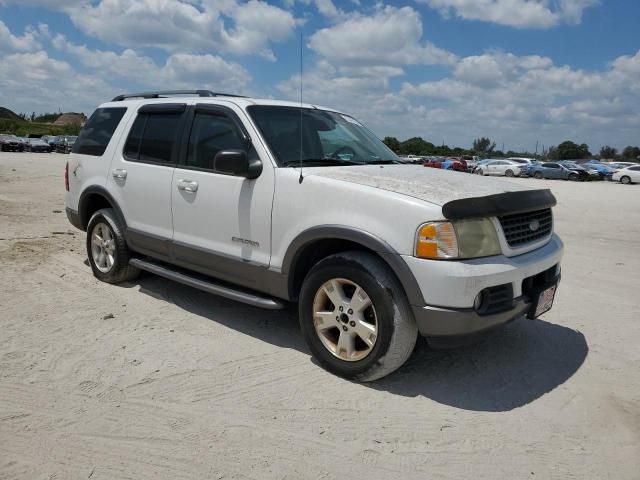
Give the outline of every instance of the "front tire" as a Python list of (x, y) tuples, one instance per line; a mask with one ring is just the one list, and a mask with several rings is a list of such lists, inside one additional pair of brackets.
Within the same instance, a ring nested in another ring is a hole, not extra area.
[(579, 179), (579, 175), (574, 173), (573, 173), (569, 175), (568, 180), (571, 181), (578, 181)]
[(317, 263), (306, 276), (302, 286), (299, 302), (299, 316), (302, 333), (313, 355), (326, 370), (345, 378), (363, 382), (376, 380), (387, 375), (402, 366), (412, 353), (416, 342), (418, 330), (405, 294), (398, 280), (382, 260), (370, 253), (351, 251), (330, 256)]
[(134, 279), (139, 275), (140, 270), (129, 265), (130, 255), (124, 236), (124, 228), (112, 209), (108, 208), (99, 210), (91, 217), (87, 229), (86, 245), (89, 262), (95, 277), (107, 283), (118, 283)]
[(543, 174), (540, 172), (535, 172), (533, 176), (534, 176), (535, 179), (541, 179), (543, 178)]
[(625, 175), (620, 178), (620, 182), (623, 184), (627, 185), (631, 183), (631, 179), (630, 177)]

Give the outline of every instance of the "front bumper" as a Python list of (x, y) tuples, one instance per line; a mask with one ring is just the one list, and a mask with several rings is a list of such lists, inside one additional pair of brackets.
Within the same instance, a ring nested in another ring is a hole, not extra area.
[[(526, 314), (532, 304), (533, 290), (532, 284), (533, 278), (538, 288), (541, 275), (545, 276), (544, 284), (554, 280), (558, 271), (563, 251), (562, 241), (554, 234), (546, 245), (527, 253), (513, 257), (499, 256), (459, 261), (448, 261), (426, 260), (413, 257), (404, 257), (420, 288), (425, 304), (411, 306), (421, 334), (425, 336), (442, 336), (471, 334), (503, 324)], [(478, 313), (473, 306), (477, 295), (487, 289), (501, 289), (508, 294), (510, 302), (505, 308), (490, 314)]]

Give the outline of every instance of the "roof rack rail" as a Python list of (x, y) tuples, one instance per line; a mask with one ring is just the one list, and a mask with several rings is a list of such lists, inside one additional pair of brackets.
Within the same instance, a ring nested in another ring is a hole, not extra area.
[(189, 95), (203, 97), (214, 97), (218, 96), (237, 97), (241, 97), (243, 96), (231, 94), (218, 93), (207, 90), (168, 90), (166, 91), (160, 91), (126, 94), (118, 95), (111, 100), (112, 102), (116, 102), (131, 98), (143, 98), (147, 99), (152, 98), (161, 98), (174, 95)]

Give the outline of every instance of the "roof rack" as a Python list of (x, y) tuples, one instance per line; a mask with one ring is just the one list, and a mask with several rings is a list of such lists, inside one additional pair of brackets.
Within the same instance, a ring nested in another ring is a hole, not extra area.
[(215, 97), (219, 96), (234, 97), (241, 97), (243, 96), (223, 93), (218, 93), (207, 90), (169, 90), (165, 91), (159, 91), (139, 93), (127, 94), (118, 95), (112, 99), (112, 102), (116, 102), (131, 98), (143, 98), (147, 99), (152, 98), (161, 98), (174, 95), (189, 95), (203, 97)]

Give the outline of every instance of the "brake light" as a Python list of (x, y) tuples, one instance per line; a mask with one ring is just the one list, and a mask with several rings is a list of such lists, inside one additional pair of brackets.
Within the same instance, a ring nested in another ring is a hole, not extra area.
[(70, 190), (69, 185), (69, 164), (67, 161), (65, 168), (64, 180), (65, 182), (65, 190), (68, 192)]

